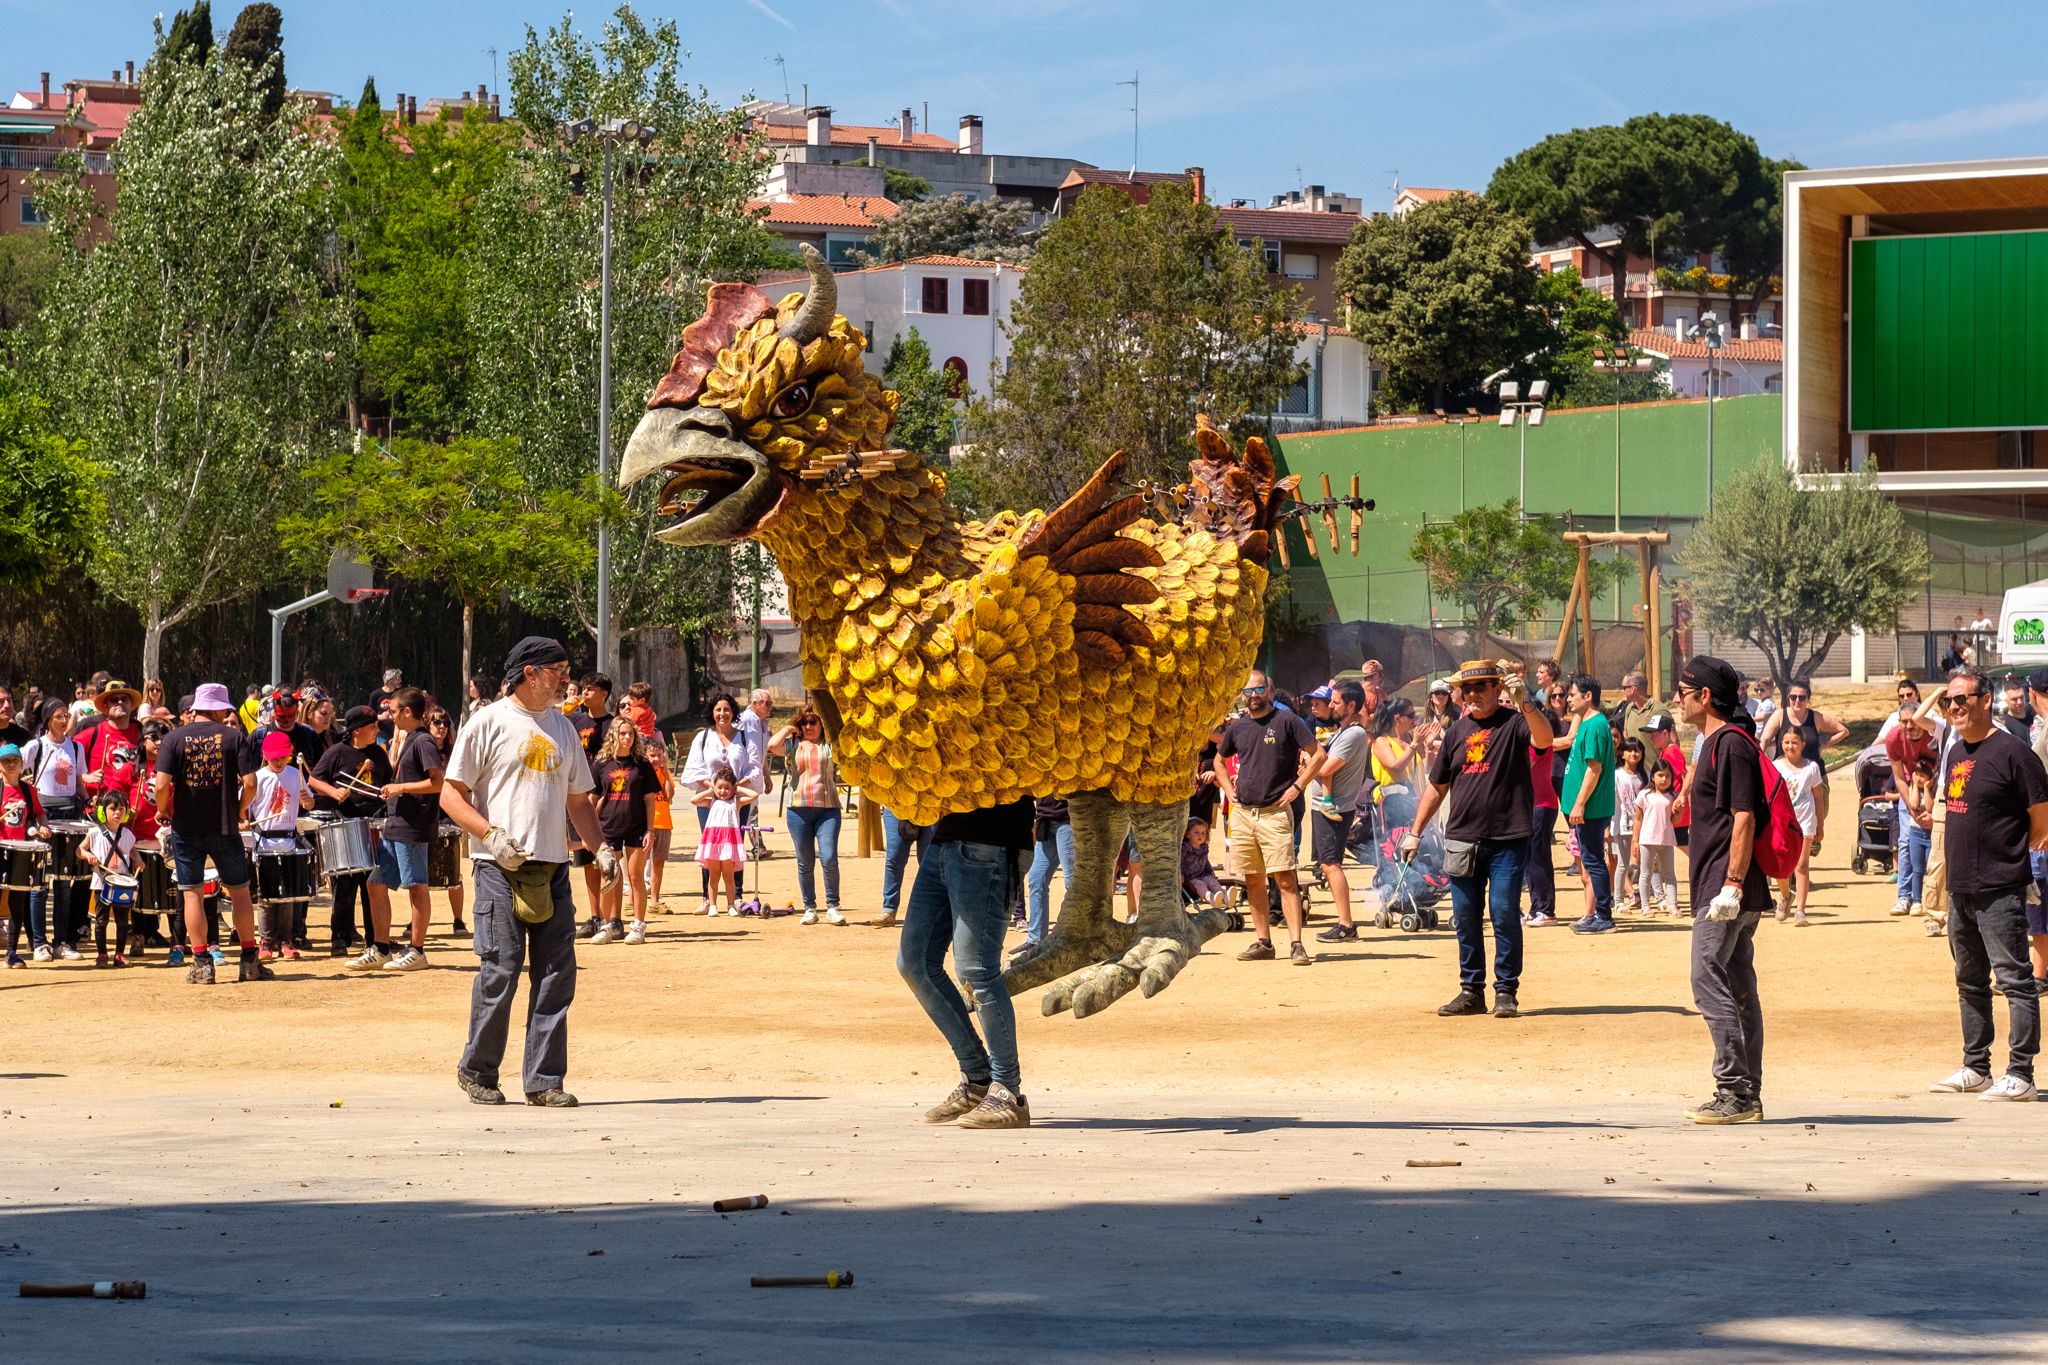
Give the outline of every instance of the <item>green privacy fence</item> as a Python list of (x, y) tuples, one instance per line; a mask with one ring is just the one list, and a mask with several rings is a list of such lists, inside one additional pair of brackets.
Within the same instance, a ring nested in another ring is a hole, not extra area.
[[(1301, 615), (1331, 624), (1369, 620), (1414, 625), (1460, 620), (1460, 605), (1435, 601), (1408, 551), (1425, 519), (1444, 521), (1467, 506), (1513, 499), (1525, 469), (1529, 510), (1571, 516), (1581, 529), (1613, 530), (1616, 523), (1615, 479), (1619, 473), (1621, 530), (1666, 529), (1675, 537), (1668, 566), (1700, 514), (1706, 499), (1707, 404), (1700, 400), (1625, 406), (1550, 412), (1541, 428), (1501, 429), (1491, 418), (1477, 424), (1379, 427), (1281, 437), (1278, 458), (1284, 472), (1301, 474), (1303, 499), (1317, 498), (1324, 473), (1340, 495), (1359, 473), (1362, 493), (1378, 505), (1366, 515), (1358, 553), (1307, 558), (1297, 527), (1286, 532), (1292, 565), (1288, 580)], [(1713, 405), (1715, 482), (1719, 484), (1759, 459), (1782, 459), (1782, 398), (1775, 394), (1717, 400)], [(1625, 609), (1619, 599), (1596, 603), (1595, 617), (1614, 621)]]
[(2048, 231), (1857, 239), (1850, 244), (1850, 426), (1856, 432), (2048, 427)]

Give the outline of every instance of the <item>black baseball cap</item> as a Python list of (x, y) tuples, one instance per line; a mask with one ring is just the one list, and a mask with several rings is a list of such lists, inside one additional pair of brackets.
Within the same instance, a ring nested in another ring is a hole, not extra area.
[(379, 725), (379, 719), (375, 711), (366, 706), (355, 706), (348, 711), (344, 719), (344, 730), (351, 733), (359, 729)]

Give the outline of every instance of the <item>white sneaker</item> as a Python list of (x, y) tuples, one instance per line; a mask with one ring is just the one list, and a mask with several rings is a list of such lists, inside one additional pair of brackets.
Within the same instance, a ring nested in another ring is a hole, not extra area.
[(702, 902), (701, 913), (707, 916), (713, 916), (718, 913), (716, 905), (714, 901), (708, 897)]
[(800, 918), (800, 924), (809, 925), (817, 923), (819, 919), (818, 912), (814, 909), (806, 909), (802, 914)]
[(636, 920), (626, 929), (623, 942), (629, 945), (641, 945), (645, 943), (646, 927), (644, 921)]
[(1939, 938), (1945, 936), (1945, 919), (1929, 915), (1924, 923), (1924, 930), (1925, 936)]
[(53, 960), (54, 955), (50, 946), (45, 943), (39, 943), (33, 948), (32, 959), (37, 962), (48, 962)]
[(616, 941), (620, 936), (615, 920), (604, 920), (600, 924), (596, 932), (589, 941), (592, 945), (605, 945)]
[(848, 923), (846, 918), (837, 907), (828, 907), (824, 917), (826, 922), (833, 925), (844, 925)]
[(1889, 912), (1891, 916), (1906, 916), (1913, 913), (1917, 913), (1918, 909), (1917, 904), (1901, 897), (1891, 908)]
[(1963, 1067), (1929, 1086), (1930, 1093), (1972, 1093), (1985, 1090), (1993, 1084), (1987, 1075), (1967, 1067)]
[(1980, 1098), (1986, 1101), (2014, 1102), (2019, 1101), (2032, 1101), (2037, 1099), (2037, 1090), (2033, 1082), (2009, 1073), (1986, 1088)]
[(1908, 913), (1912, 916), (1920, 917), (1925, 915), (1925, 910), (1921, 902), (1915, 901), (1909, 905)]
[(57, 955), (63, 960), (78, 960), (83, 956), (76, 948), (68, 943), (58, 946)]
[(385, 963), (382, 970), (405, 972), (425, 969), (430, 965), (424, 952), (416, 946), (407, 945)]
[(743, 914), (739, 904), (735, 903), (728, 908), (727, 913), (730, 917), (739, 917)]
[(353, 972), (364, 972), (381, 970), (387, 962), (387, 956), (376, 945), (372, 944), (365, 947), (361, 954), (346, 963), (346, 970)]

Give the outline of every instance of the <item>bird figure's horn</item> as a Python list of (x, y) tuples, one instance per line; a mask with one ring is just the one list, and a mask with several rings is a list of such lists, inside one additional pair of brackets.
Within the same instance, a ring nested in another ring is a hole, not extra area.
[(818, 251), (807, 242), (798, 246), (813, 279), (812, 287), (800, 309), (779, 331), (778, 335), (803, 345), (824, 335), (831, 328), (837, 309), (837, 291), (835, 277)]

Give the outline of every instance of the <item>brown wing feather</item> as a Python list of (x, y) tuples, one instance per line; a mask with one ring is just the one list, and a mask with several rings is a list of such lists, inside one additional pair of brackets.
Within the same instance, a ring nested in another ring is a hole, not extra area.
[(1154, 548), (1138, 541), (1121, 538), (1112, 538), (1054, 558), (1051, 562), (1060, 572), (1079, 575), (1137, 567), (1161, 567), (1165, 561)]
[(1085, 662), (1104, 669), (1112, 669), (1124, 664), (1128, 655), (1117, 641), (1099, 632), (1085, 631), (1076, 633), (1074, 647), (1075, 655)]
[(1077, 634), (1085, 632), (1110, 636), (1127, 645), (1150, 647), (1153, 642), (1152, 632), (1146, 624), (1120, 606), (1094, 603), (1076, 605), (1073, 627)]
[(1121, 571), (1077, 576), (1074, 601), (1078, 604), (1139, 604), (1150, 603), (1159, 597), (1159, 589), (1150, 580), (1121, 572)]
[(1093, 520), (1107, 503), (1110, 491), (1121, 479), (1129, 463), (1128, 453), (1120, 450), (1111, 455), (1080, 488), (1033, 529), (1019, 544), (1020, 554), (1055, 554), (1075, 533)]

